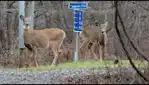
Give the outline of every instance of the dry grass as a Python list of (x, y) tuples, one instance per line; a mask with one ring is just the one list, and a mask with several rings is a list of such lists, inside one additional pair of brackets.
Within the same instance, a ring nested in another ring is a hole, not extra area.
[[(37, 71), (48, 70), (60, 69), (73, 68), (71, 69), (82, 68), (86, 68), (90, 69), (95, 68), (104, 68), (106, 67), (111, 68), (126, 67), (131, 67), (131, 66), (128, 60), (122, 60), (117, 64), (113, 64), (113, 60), (98, 61), (93, 60), (90, 60), (86, 61), (78, 61), (78, 63), (71, 62), (63, 63), (62, 63), (57, 66), (53, 66), (49, 65), (42, 66), (35, 68), (37, 67), (22, 68), (18, 69), (21, 70)], [(134, 60), (135, 65), (139, 68), (143, 68), (147, 67), (147, 63), (146, 61)]]

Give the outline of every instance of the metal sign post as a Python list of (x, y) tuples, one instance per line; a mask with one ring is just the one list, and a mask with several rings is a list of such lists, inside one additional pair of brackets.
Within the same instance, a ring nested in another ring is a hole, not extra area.
[(82, 32), (83, 24), (83, 10), (80, 9), (84, 9), (88, 8), (88, 4), (85, 2), (70, 2), (68, 6), (69, 9), (74, 9), (74, 30), (72, 31), (76, 32), (76, 49), (74, 57), (74, 62), (77, 63), (78, 59), (78, 36), (79, 32)]
[(79, 40), (78, 35), (78, 33), (82, 31), (83, 21), (83, 11), (78, 9), (76, 10), (75, 8), (74, 13), (74, 32), (76, 32), (76, 49), (74, 57), (74, 62), (77, 63), (79, 55), (78, 57), (78, 49), (79, 43), (78, 45), (79, 41), (78, 38)]
[[(19, 17), (19, 28), (18, 26), (19, 34), (19, 48), (24, 48), (24, 41), (22, 36), (23, 34), (23, 28), (22, 30), (23, 23), (21, 19)], [(25, 1), (19, 1), (19, 16), (22, 15), (24, 16), (25, 6)]]
[[(25, 19), (25, 24), (28, 24), (28, 27), (33, 28), (33, 26), (34, 22), (33, 24), (34, 18), (34, 1), (30, 1), (32, 2), (28, 5), (27, 13), (27, 17)], [(23, 21), (19, 18), (19, 28), (18, 26), (19, 34), (19, 48), (24, 48), (25, 46), (24, 47), (23, 33)], [(25, 16), (25, 1), (19, 1), (19, 16), (20, 18), (20, 14), (21, 15)]]
[(31, 18), (30, 23), (28, 24), (31, 29), (33, 29), (34, 21), (34, 1), (29, 1), (27, 9), (27, 18)]

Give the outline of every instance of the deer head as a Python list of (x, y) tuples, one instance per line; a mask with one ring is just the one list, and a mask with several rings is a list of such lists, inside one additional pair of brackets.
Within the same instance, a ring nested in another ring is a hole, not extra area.
[(23, 27), (22, 25), (23, 29), (29, 29), (29, 25), (31, 21), (31, 17), (27, 17), (26, 19), (23, 15), (20, 15), (20, 19), (21, 19), (23, 23)]

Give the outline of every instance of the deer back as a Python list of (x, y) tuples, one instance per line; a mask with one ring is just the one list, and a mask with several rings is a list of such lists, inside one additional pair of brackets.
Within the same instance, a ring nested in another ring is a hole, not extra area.
[(29, 44), (33, 46), (40, 47), (42, 48), (47, 46), (49, 42), (48, 38), (45, 34), (45, 33), (41, 31), (43, 30), (32, 30), (29, 29), (25, 31), (24, 29), (24, 43)]
[(64, 31), (58, 28), (51, 28), (47, 29), (44, 29), (43, 31), (46, 35), (48, 37), (49, 41), (53, 41), (62, 40), (66, 37), (66, 35)]
[(83, 28), (83, 32), (80, 34), (83, 35), (84, 38), (87, 38), (93, 41), (95, 40), (102, 41), (104, 36), (101, 30), (101, 28), (97, 27), (98, 26), (96, 26), (90, 25), (86, 26)]

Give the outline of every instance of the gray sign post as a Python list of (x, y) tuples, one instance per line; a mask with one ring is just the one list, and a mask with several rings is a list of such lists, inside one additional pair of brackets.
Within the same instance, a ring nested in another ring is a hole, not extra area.
[(85, 2), (70, 2), (68, 6), (69, 9), (74, 9), (74, 29), (73, 29), (75, 33), (76, 31), (76, 49), (74, 57), (74, 62), (77, 63), (78, 59), (78, 33), (81, 32), (82, 32), (83, 26), (83, 10), (81, 9), (85, 9), (88, 8), (88, 4)]
[[(23, 23), (22, 21), (19, 17), (19, 28), (18, 26), (19, 34), (19, 48), (24, 48), (24, 41), (22, 35), (23, 37), (23, 27), (22, 29)], [(25, 15), (24, 11), (25, 13), (25, 1), (19, 1), (19, 16), (22, 15), (24, 16)]]
[[(28, 24), (28, 27), (33, 29), (33, 26), (34, 22), (33, 24), (34, 20), (34, 1), (30, 1), (30, 2), (27, 9), (27, 17), (25, 19), (25, 24)], [(19, 18), (19, 28), (18, 26), (19, 34), (19, 48), (24, 48), (25, 46), (24, 47), (23, 33), (23, 21)], [(19, 1), (19, 16), (21, 15), (25, 16), (25, 1)]]

